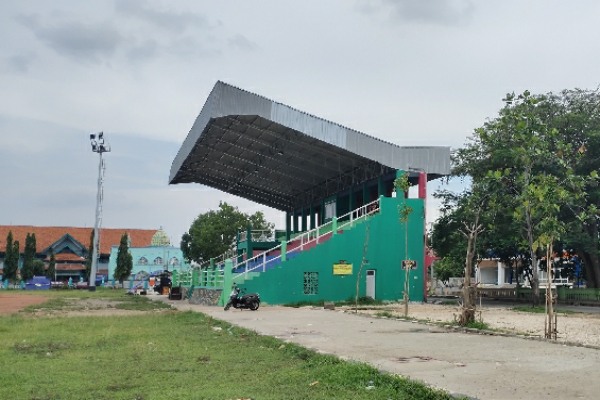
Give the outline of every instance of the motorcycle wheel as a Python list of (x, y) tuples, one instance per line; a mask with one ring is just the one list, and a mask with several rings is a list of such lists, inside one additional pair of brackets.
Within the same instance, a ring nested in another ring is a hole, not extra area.
[(250, 303), (250, 307), (249, 307), (252, 311), (256, 311), (259, 307), (260, 304), (259, 301), (255, 300)]
[(227, 311), (231, 306), (231, 302), (229, 302), (225, 305), (224, 310)]

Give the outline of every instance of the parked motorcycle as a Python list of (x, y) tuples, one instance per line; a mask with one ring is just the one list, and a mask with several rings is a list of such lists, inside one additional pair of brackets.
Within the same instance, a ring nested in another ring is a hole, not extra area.
[(260, 298), (258, 293), (244, 294), (240, 296), (241, 289), (237, 286), (233, 288), (228, 301), (224, 308), (225, 312), (231, 307), (239, 309), (249, 309), (253, 311), (257, 310), (260, 305)]

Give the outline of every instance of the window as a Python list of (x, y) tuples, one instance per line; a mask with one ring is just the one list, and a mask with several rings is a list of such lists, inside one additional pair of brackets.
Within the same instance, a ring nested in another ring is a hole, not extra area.
[(157, 265), (162, 265), (163, 263), (163, 259), (161, 257), (157, 257), (156, 259), (155, 257), (154, 264)]
[(304, 272), (304, 283), (303, 281), (304, 293), (306, 295), (314, 295), (318, 294), (318, 277), (319, 273), (317, 272)]
[(175, 257), (172, 257), (169, 264), (173, 266), (179, 266), (180, 264), (179, 260)]
[(141, 265), (146, 265), (148, 264), (148, 260), (144, 257), (142, 257), (138, 260), (138, 264)]

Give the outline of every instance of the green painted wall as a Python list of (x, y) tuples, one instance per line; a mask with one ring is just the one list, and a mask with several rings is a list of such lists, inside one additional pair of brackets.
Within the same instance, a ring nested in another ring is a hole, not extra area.
[[(363, 270), (359, 278), (359, 296), (366, 296), (366, 269), (376, 270), (375, 281), (376, 298), (382, 300), (397, 300), (402, 298), (402, 291), (404, 286), (405, 272), (401, 267), (401, 262), (405, 257), (405, 225), (399, 222), (398, 206), (405, 201), (413, 210), (408, 221), (408, 259), (417, 260), (417, 269), (410, 272), (410, 301), (423, 301), (424, 231), (424, 202), (420, 199), (389, 198), (380, 197), (380, 212), (366, 220), (356, 223), (354, 227), (334, 236), (329, 240), (297, 256), (282, 263), (280, 267), (268, 271), (245, 281), (236, 282), (249, 293), (258, 292), (265, 303), (272, 304), (282, 304), (303, 301), (315, 301), (322, 300), (333, 301), (344, 300), (355, 297), (357, 275), (361, 264), (366, 228), (370, 224), (369, 243), (367, 253), (368, 264)], [(318, 272), (318, 294), (304, 294), (304, 282), (305, 272)], [(333, 264), (337, 264), (341, 259), (353, 265), (351, 275), (333, 275)]]

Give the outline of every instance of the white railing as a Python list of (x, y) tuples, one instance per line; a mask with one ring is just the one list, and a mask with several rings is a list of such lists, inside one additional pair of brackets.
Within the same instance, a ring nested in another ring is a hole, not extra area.
[[(272, 230), (250, 230), (250, 237), (251, 241), (256, 242), (266, 242), (275, 240), (275, 232)], [(243, 230), (240, 234), (239, 241), (244, 242), (242, 241), (247, 241), (248, 237), (248, 232)]]
[[(322, 242), (324, 236), (331, 234), (334, 228), (333, 220), (326, 223), (313, 229), (299, 234), (287, 241), (286, 252), (288, 254), (298, 251), (303, 251), (305, 247)], [(281, 244), (253, 257), (238, 263), (234, 263), (234, 269), (239, 270), (243, 266), (244, 270), (233, 276), (234, 281), (242, 276), (247, 277), (248, 272), (265, 272), (268, 264), (275, 263), (281, 259), (281, 254), (267, 259), (267, 254), (277, 250), (281, 250)], [(377, 199), (341, 216), (337, 217), (337, 231), (351, 228), (354, 223), (378, 212), (380, 208), (379, 199)], [(298, 242), (296, 246), (291, 249), (290, 245), (295, 242)]]

